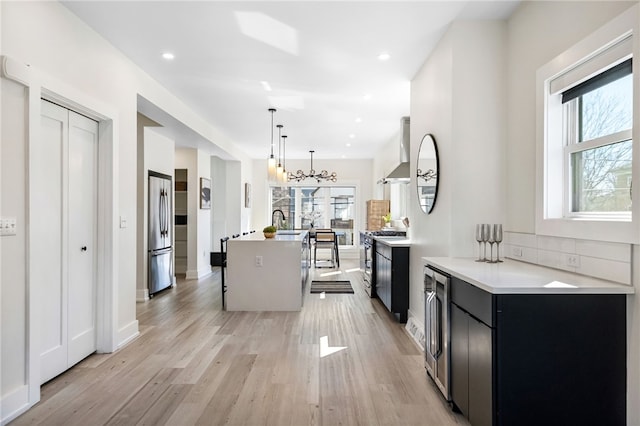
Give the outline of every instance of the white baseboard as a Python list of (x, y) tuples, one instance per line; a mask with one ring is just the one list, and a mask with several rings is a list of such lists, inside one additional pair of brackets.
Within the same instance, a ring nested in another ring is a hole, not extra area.
[(188, 270), (186, 273), (185, 279), (189, 280), (192, 279), (200, 279), (205, 277), (211, 274), (212, 272), (211, 266), (207, 266), (198, 270)]
[(410, 309), (408, 313), (409, 318), (405, 326), (406, 331), (412, 338), (419, 348), (424, 351), (425, 345), (425, 330), (423, 322), (416, 317)]
[(136, 292), (136, 302), (145, 302), (149, 300), (149, 292), (148, 288), (144, 288), (146, 289), (137, 289)]
[(138, 322), (139, 321), (135, 320), (123, 327), (118, 330), (118, 342), (116, 347), (116, 351), (117, 350), (125, 346), (139, 335)]
[(0, 412), (3, 416), (0, 420), (3, 426), (25, 412), (33, 405), (38, 401), (35, 401), (34, 404), (29, 404), (28, 395), (28, 385), (23, 385), (3, 396), (0, 400)]

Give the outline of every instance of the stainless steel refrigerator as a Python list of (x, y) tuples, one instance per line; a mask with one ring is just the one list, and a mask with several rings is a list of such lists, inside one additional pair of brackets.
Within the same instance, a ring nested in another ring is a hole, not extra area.
[(149, 215), (148, 220), (148, 287), (150, 296), (173, 285), (173, 252), (171, 222), (173, 189), (171, 176), (149, 171), (148, 190), (149, 199), (148, 204)]

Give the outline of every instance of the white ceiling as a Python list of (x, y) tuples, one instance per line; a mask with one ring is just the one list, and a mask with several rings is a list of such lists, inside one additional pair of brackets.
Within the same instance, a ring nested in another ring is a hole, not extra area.
[[(254, 1), (79, 1), (63, 2), (66, 6), (149, 74), (221, 132), (233, 140), (252, 158), (267, 158), (269, 151), (271, 117), (268, 108), (276, 107), (275, 124), (284, 124), (283, 133), (288, 136), (286, 146), (287, 158), (308, 158), (308, 150), (315, 149), (315, 158), (371, 158), (380, 147), (399, 132), (401, 117), (409, 115), (410, 81), (451, 22), (456, 19), (504, 19), (512, 13), (518, 1), (353, 1)], [(179, 146), (204, 146), (196, 134), (181, 129), (178, 122), (153, 115), (155, 120), (173, 129)], [(164, 52), (172, 52), (176, 58), (170, 62), (161, 57)], [(379, 61), (378, 55), (384, 51), (391, 55), (388, 61)], [(271, 91), (263, 89), (263, 81), (270, 85)], [(152, 106), (146, 105), (147, 113), (152, 115)], [(277, 133), (274, 141), (277, 155)]]

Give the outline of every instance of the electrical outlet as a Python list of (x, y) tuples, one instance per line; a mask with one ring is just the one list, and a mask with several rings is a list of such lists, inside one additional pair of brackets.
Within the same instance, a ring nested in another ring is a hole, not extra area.
[(10, 218), (4, 218), (0, 219), (0, 235), (7, 236), (16, 235), (17, 222), (15, 217)]
[(572, 267), (580, 267), (580, 259), (579, 255), (571, 254), (573, 255), (568, 255), (566, 259), (567, 265), (567, 266)]
[(261, 256), (256, 256), (255, 259), (255, 266), (258, 267), (262, 267), (263, 265), (263, 257)]
[(512, 250), (512, 256), (515, 257), (522, 257), (523, 255), (523, 251), (521, 247), (513, 247)]

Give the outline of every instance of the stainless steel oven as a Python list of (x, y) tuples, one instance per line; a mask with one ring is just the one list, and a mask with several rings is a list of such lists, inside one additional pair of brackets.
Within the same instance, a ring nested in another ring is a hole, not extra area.
[(367, 233), (363, 232), (360, 235), (360, 269), (362, 272), (363, 281), (365, 292), (371, 297), (375, 297), (375, 289), (372, 284), (372, 280), (373, 242), (372, 236)]
[(424, 273), (425, 332), (425, 366), (428, 374), (433, 380), (444, 396), (447, 401), (451, 400), (449, 384), (450, 380), (450, 333), (450, 310), (449, 305), (450, 289), (450, 277), (447, 275), (428, 266), (424, 266)]

